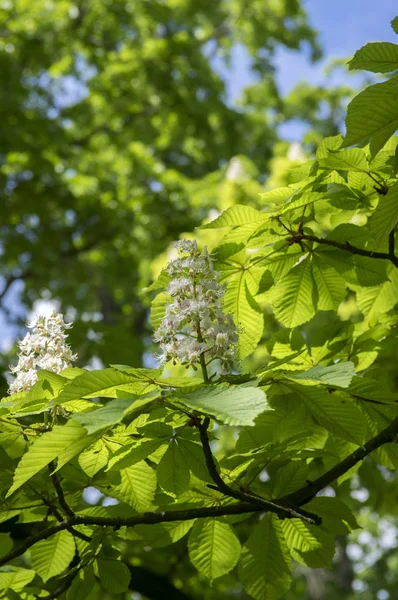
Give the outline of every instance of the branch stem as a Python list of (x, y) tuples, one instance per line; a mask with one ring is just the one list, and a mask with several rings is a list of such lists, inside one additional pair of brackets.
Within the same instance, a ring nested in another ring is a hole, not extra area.
[(330, 485), (337, 479), (348, 471), (367, 456), (385, 444), (397, 441), (398, 431), (398, 416), (389, 426), (356, 450), (321, 476), (312, 482), (283, 498), (287, 502), (300, 506), (306, 504), (316, 496), (318, 492)]
[(293, 237), (291, 243), (299, 243), (303, 240), (313, 241), (319, 244), (325, 245), (337, 248), (351, 253), (351, 254), (363, 256), (375, 259), (388, 260), (398, 267), (398, 258), (394, 252), (394, 246), (390, 236), (389, 241), (389, 252), (384, 252), (372, 251), (356, 247), (348, 242), (343, 243), (325, 238), (321, 238), (316, 236), (298, 232)]
[(283, 506), (275, 502), (267, 500), (259, 496), (250, 494), (230, 487), (222, 478), (219, 473), (214, 457), (211, 450), (209, 439), (207, 431), (210, 423), (209, 417), (206, 417), (203, 422), (198, 427), (200, 434), (201, 441), (207, 467), (210, 475), (217, 487), (218, 491), (228, 496), (244, 502), (251, 503), (265, 511), (272, 512), (284, 519), (289, 518), (300, 518), (312, 524), (321, 524), (321, 520), (317, 515), (292, 507)]

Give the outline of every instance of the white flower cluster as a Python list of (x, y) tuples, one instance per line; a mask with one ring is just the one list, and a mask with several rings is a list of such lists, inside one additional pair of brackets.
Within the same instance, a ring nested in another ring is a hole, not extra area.
[(66, 324), (61, 314), (55, 312), (49, 317), (38, 316), (26, 327), (33, 329), (33, 333), (28, 333), (19, 344), (20, 351), (18, 364), (14, 367), (10, 367), (10, 371), (16, 375), (15, 380), (9, 385), (9, 394), (30, 390), (37, 380), (37, 369), (44, 369), (58, 373), (71, 365), (72, 361), (76, 360), (77, 356), (73, 354), (70, 347), (66, 342), (67, 335), (64, 330), (71, 328), (73, 324)]
[(204, 354), (206, 365), (215, 360), (219, 360), (224, 372), (232, 369), (236, 361), (236, 345), (238, 341), (238, 332), (231, 315), (225, 315), (222, 306), (222, 299), (224, 295), (224, 289), (218, 282), (219, 274), (214, 270), (211, 259), (205, 247), (203, 254), (198, 250), (196, 242), (183, 239), (174, 245), (180, 253), (178, 258), (170, 262), (166, 270), (172, 279), (165, 292), (173, 299), (166, 306), (165, 315), (153, 338), (160, 343), (163, 354), (157, 357), (162, 364), (170, 360), (179, 362), (184, 365), (196, 367)]

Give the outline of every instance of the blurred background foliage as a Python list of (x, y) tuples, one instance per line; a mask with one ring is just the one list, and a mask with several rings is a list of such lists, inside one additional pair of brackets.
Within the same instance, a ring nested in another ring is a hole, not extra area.
[[(320, 44), (298, 0), (157, 0), (4, 0), (0, 1), (0, 101), (2, 121), (0, 132), (0, 250), (2, 265), (0, 276), (1, 370), (4, 374), (16, 351), (11, 342), (22, 330), (27, 313), (41, 300), (54, 302), (75, 324), (69, 338), (82, 366), (113, 363), (142, 364), (152, 361), (151, 330), (148, 315), (150, 297), (141, 290), (151, 282), (165, 259), (156, 259), (171, 242), (217, 212), (239, 202), (261, 207), (260, 191), (294, 181), (294, 171), (316, 147), (322, 137), (341, 132), (347, 102), (354, 93), (347, 77), (347, 84), (333, 90), (303, 82), (282, 98), (275, 80), (275, 52), (281, 47), (306, 52), (312, 61), (321, 58)], [(367, 460), (353, 479), (340, 486), (341, 498), (358, 511), (363, 529), (350, 539), (340, 538), (333, 571), (297, 568), (295, 584), (284, 600), (367, 600), (395, 598), (398, 581), (396, 538), (397, 487), (388, 470), (378, 471)], [(146, 598), (246, 598), (229, 575), (216, 581), (212, 591), (187, 562), (186, 542), (182, 538), (171, 553), (147, 541), (133, 540), (123, 550), (133, 566), (132, 587)], [(234, 77), (232, 54), (237, 47), (248, 56), (254, 82), (236, 98), (228, 97), (226, 79)], [(280, 124), (301, 122), (305, 131), (302, 145), (292, 144), (280, 137)], [(391, 345), (380, 356), (396, 389), (396, 348)], [(271, 313), (265, 317), (265, 337), (269, 338), (276, 326)], [(220, 444), (234, 444), (220, 433)], [(6, 392), (6, 379), (3, 375), (1, 392)], [(359, 508), (367, 498), (366, 510)]]

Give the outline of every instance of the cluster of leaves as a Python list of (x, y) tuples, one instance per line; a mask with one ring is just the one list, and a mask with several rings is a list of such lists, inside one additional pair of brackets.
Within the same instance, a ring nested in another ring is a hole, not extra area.
[[(0, 596), (13, 599), (102, 597), (126, 594), (143, 548), (152, 549), (155, 563), (157, 548), (177, 547), (187, 537), (189, 560), (219, 599), (242, 583), (245, 592), (257, 600), (277, 600), (290, 588), (292, 561), (314, 568), (328, 566), (333, 558), (335, 534), (347, 534), (358, 526), (349, 501), (343, 503), (340, 492), (369, 454), (381, 468), (397, 468), (398, 413), (394, 395), (383, 383), (383, 373), (374, 366), (387, 338), (395, 336), (397, 318), (393, 311), (398, 295), (398, 257), (395, 253), (395, 230), (398, 220), (398, 138), (391, 137), (397, 126), (396, 104), (393, 100), (398, 80), (394, 75), (388, 81), (371, 86), (354, 99), (348, 108), (347, 135), (324, 139), (314, 159), (294, 170), (294, 184), (263, 194), (264, 211), (237, 204), (203, 227), (197, 237), (222, 229), (218, 246), (212, 249), (226, 288), (224, 307), (241, 327), (240, 359), (252, 361), (251, 371), (219, 377), (215, 371), (209, 384), (196, 375), (116, 365), (94, 372), (72, 367), (58, 375), (43, 370), (31, 391), (5, 397), (0, 404), (0, 520), (30, 526), (30, 535), (20, 543), (1, 533)], [(381, 43), (364, 46), (352, 59), (351, 67), (386, 73), (398, 69), (398, 45)], [(82, 493), (90, 485), (118, 503), (89, 506)], [(152, 322), (155, 328), (164, 311), (165, 295), (161, 292), (153, 302)], [(264, 333), (264, 314), (269, 314), (272, 306), (274, 327)], [(191, 585), (176, 579), (175, 598)], [(168, 280), (163, 272), (152, 289), (162, 288)], [(317, 495), (328, 486), (336, 497)], [(230, 431), (230, 444), (217, 444)], [(371, 142), (369, 146), (353, 148), (349, 146)], [(398, 34), (398, 18), (392, 23)]]

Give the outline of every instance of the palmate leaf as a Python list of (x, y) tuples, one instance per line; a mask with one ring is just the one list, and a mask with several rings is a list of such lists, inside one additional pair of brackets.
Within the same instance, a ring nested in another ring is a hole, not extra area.
[(67, 600), (80, 600), (84, 598), (88, 597), (93, 588), (95, 584), (95, 578), (92, 565), (90, 564), (80, 570), (76, 578), (74, 579), (72, 584), (68, 591), (67, 596), (66, 595)]
[(323, 200), (327, 197), (323, 193), (311, 192), (302, 192), (304, 193), (297, 194), (291, 199), (280, 207), (276, 214), (282, 215), (290, 211), (310, 205), (318, 201)]
[(292, 269), (288, 275), (280, 280), (276, 285), (273, 294), (276, 299), (275, 303), (273, 307), (276, 318), (286, 327), (291, 328), (301, 324), (309, 320), (314, 316), (315, 312), (314, 300), (313, 296), (314, 286), (311, 271), (311, 262), (308, 256)]
[(202, 446), (189, 440), (179, 437), (178, 442), (185, 460), (191, 472), (199, 479), (203, 481), (209, 481), (209, 473), (205, 461)]
[(266, 220), (269, 216), (249, 206), (237, 204), (229, 208), (213, 221), (207, 224), (201, 226), (201, 229), (215, 229), (225, 227), (234, 227), (253, 222), (257, 222), (259, 225), (262, 220)]
[(27, 585), (34, 579), (35, 575), (35, 571), (31, 569), (25, 569), (13, 567), (9, 567), (10, 571), (4, 571), (0, 572), (0, 588), (1, 592), (6, 592), (10, 589), (17, 593), (23, 591), (26, 585)]
[[(378, 261), (369, 257), (354, 255), (349, 255), (346, 251), (334, 248), (324, 245), (318, 245), (315, 250), (316, 258), (325, 269), (329, 265), (348, 283), (365, 287), (375, 286), (387, 281), (387, 267), (384, 261)], [(333, 232), (327, 237), (333, 239)], [(352, 238), (346, 237), (344, 241)]]
[(241, 551), (241, 546), (239, 541), (231, 526), (215, 519), (206, 519), (196, 521), (190, 533), (188, 547), (190, 561), (212, 584), (213, 580), (231, 571), (237, 563), (239, 559)]
[(305, 485), (308, 475), (308, 466), (304, 461), (293, 460), (280, 470), (277, 475), (273, 492), (273, 497), (280, 498), (296, 490)]
[(266, 273), (270, 271), (275, 282), (276, 282), (283, 277), (288, 274), (295, 265), (299, 261), (303, 254), (302, 250), (292, 246), (285, 245), (287, 246), (281, 250), (273, 250), (265, 255), (260, 264), (267, 269)]
[(81, 424), (86, 430), (90, 434), (102, 429), (110, 427), (121, 421), (128, 409), (134, 401), (132, 398), (117, 398), (117, 399), (110, 401), (107, 405), (94, 410), (88, 413), (78, 414), (74, 414), (73, 418)]
[(351, 148), (353, 149), (343, 150), (336, 152), (331, 152), (325, 157), (319, 159), (319, 164), (324, 167), (331, 169), (363, 172), (369, 170), (368, 162), (364, 151), (358, 148)]
[(57, 533), (46, 540), (41, 540), (32, 547), (31, 552), (31, 560), (32, 566), (45, 582), (52, 577), (61, 573), (68, 567), (74, 556), (75, 552), (75, 544), (73, 535), (66, 530)]
[(254, 419), (262, 412), (269, 409), (266, 399), (266, 395), (264, 391), (258, 388), (252, 387), (220, 384), (216, 386), (206, 386), (190, 394), (177, 397), (181, 402), (190, 408), (202, 413), (212, 416), (223, 424), (230, 425), (246, 425), (250, 426), (254, 425)]
[(351, 395), (360, 400), (366, 400), (366, 399), (388, 404), (391, 403), (396, 402), (397, 398), (396, 393), (387, 389), (383, 389), (376, 380), (365, 377), (354, 377), (351, 382), (348, 390)]
[(354, 364), (349, 361), (334, 364), (329, 366), (318, 365), (302, 373), (285, 373), (285, 378), (300, 380), (318, 382), (326, 384), (338, 386), (344, 388), (348, 388), (355, 374)]
[(358, 50), (348, 64), (350, 70), (357, 69), (362, 69), (376, 73), (388, 73), (398, 69), (398, 45), (391, 42), (372, 42), (367, 44)]
[(14, 474), (13, 484), (8, 492), (7, 496), (9, 496), (22, 485), (63, 452), (67, 450), (77, 441), (86, 437), (86, 431), (80, 424), (73, 420), (69, 420), (65, 425), (57, 425), (49, 432), (43, 434), (36, 440), (31, 445), (23, 456), (18, 464)]
[(150, 315), (150, 319), (152, 327), (155, 331), (159, 327), (162, 320), (165, 315), (166, 308), (166, 304), (169, 300), (170, 296), (164, 292), (160, 292), (155, 298), (152, 302), (151, 306)]
[(78, 414), (74, 414), (73, 418), (79, 422), (86, 430), (89, 435), (96, 432), (110, 427), (118, 423), (128, 414), (140, 409), (157, 400), (158, 394), (154, 392), (149, 394), (128, 398), (118, 398), (109, 402), (106, 406), (93, 410), (88, 413)]
[(312, 253), (312, 273), (317, 292), (317, 306), (318, 310), (336, 310), (344, 299), (346, 294), (346, 287), (344, 279), (336, 270), (322, 262), (322, 255), (315, 252)]
[(190, 475), (188, 465), (182, 449), (177, 440), (173, 439), (170, 442), (166, 451), (159, 463), (156, 473), (159, 484), (165, 492), (175, 497), (180, 496), (189, 486)]
[(80, 466), (87, 475), (91, 478), (98, 472), (107, 465), (109, 456), (109, 452), (107, 448), (104, 444), (102, 440), (98, 440), (92, 447), (79, 455), (78, 460)]
[(161, 446), (166, 443), (166, 440), (161, 438), (155, 438), (153, 439), (145, 440), (140, 443), (124, 446), (113, 455), (109, 462), (108, 470), (115, 470), (117, 471), (133, 465), (143, 460), (149, 456)]
[(314, 386), (307, 386), (292, 382), (280, 384), (276, 384), (278, 387), (278, 393), (284, 393), (292, 392), (296, 395), (297, 399), (301, 401), (313, 415), (321, 426), (330, 432), (348, 441), (361, 445), (364, 440), (366, 432), (366, 423), (362, 414), (358, 408), (350, 401), (340, 396), (338, 392), (330, 393), (322, 388)]
[(120, 560), (109, 558), (101, 554), (96, 561), (98, 569), (98, 574), (101, 585), (104, 589), (113, 595), (121, 594), (127, 591), (129, 586), (131, 576), (128, 567)]
[(390, 188), (385, 196), (381, 196), (378, 204), (370, 220), (371, 235), (370, 242), (370, 247), (377, 248), (386, 241), (391, 231), (394, 229), (398, 222), (398, 183), (394, 183)]
[(255, 528), (243, 548), (239, 568), (239, 577), (247, 593), (257, 600), (277, 600), (290, 588), (291, 574), (291, 560), (284, 537), (280, 521), (275, 516), (267, 514)]
[(367, 321), (372, 322), (376, 321), (378, 316), (383, 314), (394, 308), (398, 301), (398, 269), (392, 265), (388, 269), (388, 275), (390, 280), (385, 282), (378, 286), (358, 289), (356, 295), (357, 303), (360, 310), (364, 315)]
[(295, 193), (296, 189), (293, 187), (286, 186), (284, 187), (280, 187), (261, 193), (260, 196), (263, 200), (268, 201), (272, 203), (278, 203), (286, 200)]
[(148, 545), (154, 548), (159, 548), (167, 546), (176, 542), (183, 538), (191, 529), (195, 521), (193, 520), (189, 520), (185, 521), (180, 521), (168, 522), (150, 525), (138, 525), (134, 527), (134, 532), (131, 528), (126, 530), (126, 536), (130, 539), (137, 539), (137, 537)]
[(340, 535), (349, 533), (353, 530), (359, 528), (359, 526), (353, 513), (340, 499), (334, 497), (318, 496), (306, 504), (306, 509), (316, 514), (322, 518), (322, 528), (326, 530), (330, 533)]
[(115, 368), (106, 368), (106, 369), (95, 371), (87, 371), (79, 375), (63, 388), (58, 397), (51, 401), (50, 406), (62, 404), (83, 398), (108, 397), (116, 397), (119, 391), (125, 391), (134, 394), (144, 394), (157, 389), (149, 375), (150, 371), (146, 369), (131, 369), (128, 373)]
[(235, 323), (240, 329), (238, 351), (239, 359), (243, 360), (256, 348), (262, 336), (264, 327), (264, 317), (261, 309), (254, 299), (253, 295), (257, 290), (264, 269), (247, 268), (247, 265), (237, 263), (237, 266), (230, 270), (228, 277), (223, 280), (227, 285), (227, 289), (225, 294), (223, 303), (225, 313), (231, 313)]
[(155, 471), (144, 460), (120, 471), (121, 479), (121, 484), (112, 488), (112, 495), (116, 498), (132, 506), (138, 512), (144, 512), (148, 510), (152, 507), (152, 502), (155, 494), (157, 481)]
[(282, 521), (282, 528), (288, 549), (294, 559), (301, 563), (314, 568), (329, 567), (335, 551), (334, 542), (334, 535), (327, 532), (320, 526), (315, 526), (305, 522), (300, 519), (290, 519)]
[(370, 147), (371, 155), (374, 156), (385, 144), (398, 128), (398, 104), (396, 100), (398, 89), (398, 78), (394, 78), (388, 81), (370, 86), (356, 96), (348, 105), (346, 123), (347, 133), (344, 143), (345, 147), (357, 144), (371, 142)]

